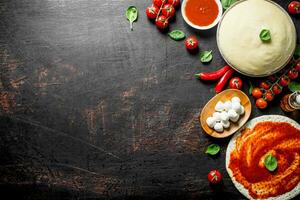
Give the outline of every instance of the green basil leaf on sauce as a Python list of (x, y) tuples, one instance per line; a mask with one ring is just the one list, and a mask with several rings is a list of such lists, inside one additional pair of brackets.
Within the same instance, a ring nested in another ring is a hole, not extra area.
[(220, 146), (216, 144), (210, 144), (207, 148), (206, 152), (204, 153), (211, 155), (216, 155), (220, 150)]
[(276, 170), (277, 168), (277, 161), (276, 156), (275, 158), (272, 154), (268, 154), (265, 158), (264, 160), (264, 164), (267, 169), (272, 172)]
[(295, 56), (300, 57), (300, 44), (297, 44), (294, 54)]
[(202, 63), (206, 63), (211, 61), (213, 58), (212, 51), (204, 51), (200, 52), (200, 60)]
[(232, 4), (233, 4), (238, 0), (221, 0), (222, 5), (225, 10), (229, 8)]
[(300, 91), (300, 83), (296, 82), (292, 81), (294, 82), (289, 83), (288, 87), (290, 91), (294, 92), (299, 91)]
[(127, 9), (125, 14), (127, 18), (130, 23), (130, 29), (133, 30), (133, 22), (137, 20), (138, 16), (138, 9), (134, 6), (129, 6)]
[(267, 29), (263, 29), (260, 33), (259, 38), (260, 36), (260, 38), (263, 42), (267, 42), (271, 40), (271, 34), (269, 30)]
[(183, 31), (179, 30), (174, 30), (168, 33), (168, 34), (170, 38), (176, 41), (177, 41), (181, 40), (185, 38), (185, 33)]

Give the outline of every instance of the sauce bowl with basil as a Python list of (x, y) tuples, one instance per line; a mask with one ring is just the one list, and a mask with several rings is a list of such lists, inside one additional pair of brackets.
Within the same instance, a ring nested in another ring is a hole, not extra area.
[(223, 10), (221, 2), (218, 0), (183, 0), (182, 4), (181, 11), (183, 18), (187, 24), (194, 28), (198, 30), (206, 30), (212, 28), (217, 25), (220, 20), (221, 19)]

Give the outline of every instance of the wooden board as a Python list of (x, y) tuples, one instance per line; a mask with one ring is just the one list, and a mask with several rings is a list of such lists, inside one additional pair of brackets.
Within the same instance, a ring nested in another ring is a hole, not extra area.
[[(179, 29), (183, 30), (187, 36), (194, 35), (199, 39), (200, 50), (212, 50), (214, 57), (211, 63), (204, 65), (199, 61), (199, 54), (189, 54), (184, 47), (184, 43), (171, 40), (167, 35), (160, 32), (144, 15), (145, 8), (152, 4), (150, 0), (1, 0), (0, 6), (0, 192), (3, 197), (7, 193), (11, 199), (151, 199), (202, 199), (209, 200), (222, 199), (239, 200), (243, 199), (232, 183), (226, 172), (225, 165), (225, 151), (229, 138), (220, 140), (213, 139), (203, 132), (199, 123), (199, 110), (214, 94), (213, 89), (216, 83), (203, 83), (192, 77), (194, 73), (216, 70), (225, 65), (216, 46), (216, 28), (209, 31), (199, 32), (187, 26), (177, 11), (175, 20), (171, 22), (170, 30)], [(128, 5), (135, 5), (140, 11), (139, 19), (133, 26), (133, 32), (129, 28), (129, 24), (124, 15)], [(223, 175), (223, 184), (219, 187), (211, 187), (207, 181), (207, 173), (212, 169), (219, 169)], [(254, 106), (251, 118), (265, 114), (283, 114), (276, 99), (265, 111), (260, 111)], [(206, 147), (213, 142), (219, 144), (222, 149), (218, 157), (212, 158), (205, 154)], [(242, 76), (244, 83), (244, 90), (248, 95), (248, 79)], [(279, 0), (277, 2), (286, 8), (289, 1)], [(299, 31), (299, 18), (292, 17)], [(258, 84), (255, 78), (252, 83)]]

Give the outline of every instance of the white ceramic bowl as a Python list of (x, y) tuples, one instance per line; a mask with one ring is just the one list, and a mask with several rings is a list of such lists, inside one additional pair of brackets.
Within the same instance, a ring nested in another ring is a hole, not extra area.
[(217, 25), (220, 20), (222, 17), (223, 10), (222, 5), (220, 0), (213, 0), (216, 2), (218, 6), (219, 12), (217, 17), (213, 23), (207, 26), (201, 26), (193, 24), (187, 17), (185, 11), (185, 7), (188, 0), (183, 0), (181, 6), (181, 13), (185, 22), (192, 27), (198, 30), (207, 30), (212, 28)]

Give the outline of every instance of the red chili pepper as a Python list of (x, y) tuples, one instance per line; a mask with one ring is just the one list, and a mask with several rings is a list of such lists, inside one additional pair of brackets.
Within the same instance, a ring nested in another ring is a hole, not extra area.
[(216, 80), (222, 77), (227, 71), (231, 69), (230, 66), (226, 65), (225, 66), (218, 70), (213, 72), (205, 72), (197, 74), (194, 74), (194, 76), (202, 80), (208, 80), (206, 81)]
[(234, 72), (234, 71), (235, 70), (231, 69), (227, 71), (222, 77), (217, 84), (215, 88), (215, 92), (217, 93), (221, 92), (228, 81), (230, 77), (231, 77)]

